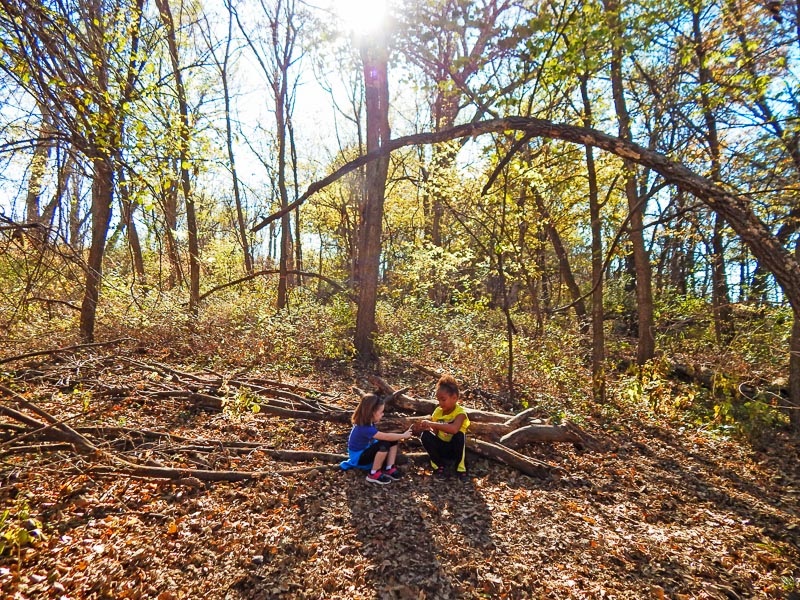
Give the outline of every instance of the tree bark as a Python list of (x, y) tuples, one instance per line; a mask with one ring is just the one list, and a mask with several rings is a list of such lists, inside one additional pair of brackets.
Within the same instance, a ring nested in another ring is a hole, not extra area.
[[(790, 363), (789, 368), (790, 386), (789, 395), (790, 421), (793, 429), (796, 435), (800, 437), (800, 311), (795, 311), (792, 330), (790, 340)], [(800, 238), (795, 243), (795, 258), (800, 263)]]
[[(651, 279), (651, 269), (643, 235), (644, 225), (643, 221), (645, 199), (639, 196), (636, 181), (636, 169), (632, 160), (623, 156), (623, 165), (626, 175), (625, 190), (630, 214), (629, 237), (631, 241), (635, 268), (638, 336), (637, 363), (641, 366), (654, 357), (655, 351), (653, 306)], [(619, 138), (631, 141), (630, 119), (625, 100), (622, 73), (622, 43), (624, 39), (624, 31), (622, 27), (618, 0), (604, 0), (605, 11), (613, 38), (612, 42), (611, 71), (612, 94), (619, 125)]]
[(26, 222), (31, 223), (41, 223), (40, 203), (43, 180), (46, 173), (52, 143), (51, 138), (54, 132), (50, 111), (45, 104), (40, 102), (39, 107), (42, 119), (31, 162), (26, 201)]
[[(385, 188), (388, 171), (389, 153), (366, 165), (366, 187), (359, 230), (358, 270), (359, 298), (354, 345), (360, 361), (371, 362), (378, 358), (373, 338), (377, 329), (376, 320), (377, 290), (378, 286)], [(384, 44), (374, 42), (361, 48), (365, 88), (366, 112), (366, 148), (368, 153), (382, 149), (390, 139), (388, 115), (389, 100), (388, 76), (388, 50)]]
[[(274, 60), (274, 71), (268, 76), (272, 89), (275, 106), (275, 115), (277, 142), (277, 181), (281, 207), (284, 210), (289, 204), (286, 176), (287, 164), (287, 128), (289, 117), (288, 71), (291, 63), (296, 31), (292, 25), (290, 16), (293, 12), (292, 3), (287, 4), (284, 22), (281, 22), (282, 0), (276, 4), (274, 14), (269, 15), (272, 36), (271, 41)], [(284, 310), (288, 305), (289, 276), (290, 264), (293, 258), (292, 247), (291, 213), (287, 212), (281, 219), (279, 266), (280, 271), (277, 298), (277, 310)], [(285, 28), (282, 39), (279, 34), (281, 27)]]
[(179, 58), (174, 21), (168, 0), (155, 0), (166, 32), (170, 58), (178, 99), (180, 121), (179, 126), (179, 165), (180, 179), (186, 210), (187, 228), (189, 252), (190, 292), (189, 309), (191, 314), (196, 315), (199, 303), (200, 271), (198, 233), (195, 204), (191, 188), (191, 183), (189, 171), (189, 135), (190, 131), (188, 102), (179, 62)]
[(97, 154), (93, 159), (94, 174), (92, 188), (91, 214), (92, 218), (91, 233), (91, 243), (87, 263), (85, 291), (81, 306), (79, 330), (82, 341), (87, 342), (93, 342), (97, 307), (102, 279), (102, 265), (106, 239), (110, 222), (113, 193), (113, 169), (110, 158), (103, 155), (98, 148)]
[[(605, 372), (604, 301), (604, 278), (602, 238), (602, 227), (596, 167), (592, 145), (586, 145), (585, 150), (589, 195), (588, 199), (589, 203), (591, 238), (592, 292), (591, 318), (592, 336), (592, 388), (593, 398), (596, 403), (604, 403), (606, 382)], [(583, 125), (589, 128), (593, 126), (593, 116), (591, 103), (588, 92), (588, 75), (582, 75), (580, 86), (584, 111), (583, 116)]]
[(181, 264), (180, 254), (176, 236), (178, 217), (178, 194), (177, 187), (174, 181), (170, 181), (168, 186), (161, 192), (164, 217), (164, 234), (166, 238), (167, 254), (170, 265), (170, 271), (167, 283), (167, 288), (171, 289), (176, 285), (184, 283), (184, 270)]
[(120, 195), (121, 215), (122, 220), (125, 226), (125, 234), (130, 250), (135, 273), (139, 278), (140, 282), (145, 283), (146, 277), (140, 241), (134, 219), (134, 215), (137, 205), (131, 201), (129, 185), (124, 176), (124, 171), (121, 166), (118, 171), (119, 191)]

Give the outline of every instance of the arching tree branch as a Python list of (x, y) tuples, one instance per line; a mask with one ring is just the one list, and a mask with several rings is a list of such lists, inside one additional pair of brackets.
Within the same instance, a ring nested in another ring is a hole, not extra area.
[(511, 130), (521, 131), (528, 136), (557, 139), (582, 145), (589, 145), (614, 154), (659, 173), (667, 182), (693, 194), (726, 219), (742, 240), (775, 277), (796, 313), (800, 319), (800, 263), (781, 244), (751, 208), (749, 198), (728, 192), (723, 186), (660, 154), (636, 144), (593, 129), (558, 123), (540, 119), (521, 117), (509, 117), (465, 124), (441, 131), (411, 135), (387, 141), (381, 149), (362, 156), (344, 165), (328, 176), (310, 185), (305, 193), (284, 209), (262, 220), (252, 230), (257, 231), (303, 203), (312, 195), (352, 171), (370, 162), (406, 146), (440, 143), (455, 139)]

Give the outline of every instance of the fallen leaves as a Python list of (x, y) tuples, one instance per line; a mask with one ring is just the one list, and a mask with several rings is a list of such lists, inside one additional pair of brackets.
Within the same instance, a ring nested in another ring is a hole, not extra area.
[[(205, 483), (190, 477), (169, 483), (85, 473), (86, 464), (69, 452), (9, 456), (0, 486), (0, 497), (7, 507), (24, 495), (47, 537), (17, 555), (0, 558), (0, 591), (10, 597), (92, 597), (180, 599), (267, 598), (395, 599), (500, 598), (725, 598), (728, 589), (740, 597), (781, 597), (790, 586), (800, 587), (796, 469), (788, 458), (798, 454), (788, 440), (757, 462), (744, 447), (717, 443), (703, 436), (673, 435), (668, 429), (639, 431), (630, 423), (613, 453), (577, 452), (567, 445), (536, 447), (543, 460), (567, 467), (568, 475), (537, 481), (475, 458), (471, 463), (474, 479), (469, 483), (435, 481), (419, 466), (409, 464), (407, 479), (376, 490), (364, 482), (361, 473), (317, 470), (238, 483)], [(93, 395), (94, 419), (114, 424), (121, 418), (138, 427), (196, 439), (252, 440), (268, 447), (341, 452), (349, 427), (329, 423), (289, 424), (284, 420), (247, 413), (236, 420), (189, 410), (180, 399), (137, 400), (137, 382), (131, 375), (128, 397)], [(195, 445), (183, 457), (238, 470), (275, 470), (275, 459), (263, 451), (234, 454)], [(172, 461), (164, 440), (150, 439), (145, 448), (152, 460)], [(139, 450), (122, 438), (119, 452)]]

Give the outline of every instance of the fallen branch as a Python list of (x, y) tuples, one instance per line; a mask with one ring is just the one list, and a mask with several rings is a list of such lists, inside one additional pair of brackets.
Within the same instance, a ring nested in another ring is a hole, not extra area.
[[(238, 279), (212, 288), (200, 295), (198, 300), (202, 300), (213, 293), (243, 283), (261, 276), (279, 274), (281, 270), (273, 269), (255, 272)], [(298, 275), (302, 277), (308, 277), (317, 278), (327, 283), (333, 287), (339, 292), (347, 296), (352, 302), (357, 303), (357, 298), (353, 295), (339, 283), (328, 277), (317, 273), (293, 270), (288, 270), (286, 274)]]
[[(403, 393), (401, 393), (381, 378), (377, 376), (369, 376), (368, 380), (374, 385), (384, 394), (393, 397), (388, 404), (406, 411), (418, 414), (431, 414), (438, 405), (437, 401), (413, 398)], [(512, 415), (497, 413), (475, 409), (467, 408), (468, 413), (471, 421), (475, 420), (485, 423), (505, 423)]]
[[(87, 439), (64, 422), (57, 419), (36, 405), (30, 402), (17, 393), (3, 385), (0, 385), (0, 392), (13, 397), (20, 406), (29, 410), (44, 419), (56, 429), (62, 437), (61, 441), (67, 441), (79, 446), (89, 453), (97, 453), (101, 451)], [(5, 409), (5, 413), (10, 417), (15, 412), (19, 421), (20, 416), (30, 420), (26, 424), (40, 428), (44, 428), (45, 424), (25, 416), (24, 414), (7, 407), (0, 405), (0, 409)]]
[[(228, 387), (237, 388), (243, 388), (269, 397), (271, 402), (285, 408), (295, 409), (295, 405), (299, 404), (312, 411), (337, 411), (337, 407), (317, 401), (311, 401), (297, 394), (283, 390), (270, 389), (261, 385), (236, 379), (227, 380), (218, 376), (213, 379), (203, 378), (196, 375), (178, 370), (159, 363), (141, 361), (125, 357), (119, 357), (124, 361), (143, 369), (156, 372), (165, 377), (177, 378), (184, 385), (191, 389), (195, 400), (202, 399), (210, 402), (209, 408), (215, 408), (216, 402), (208, 399), (215, 397), (200, 394), (198, 386), (193, 386), (180, 379), (187, 379), (201, 385), (203, 389)], [(154, 394), (163, 397), (170, 395), (184, 395), (190, 393), (181, 391), (161, 391)], [(314, 390), (308, 390), (308, 393), (320, 394)], [(286, 387), (295, 388), (298, 386), (283, 386)], [(222, 408), (220, 403), (216, 408)]]
[(540, 478), (544, 478), (549, 476), (554, 472), (562, 473), (565, 471), (561, 467), (555, 466), (522, 454), (506, 447), (470, 437), (467, 437), (467, 450), (484, 457), (501, 462), (527, 475)]
[(73, 446), (70, 443), (48, 443), (28, 445), (13, 446), (5, 450), (0, 451), (0, 458), (6, 456), (18, 454), (51, 452), (56, 451), (71, 450)]
[(117, 344), (127, 341), (137, 341), (132, 338), (125, 337), (105, 342), (101, 342), (81, 344), (65, 347), (47, 350), (32, 352), (0, 359), (0, 364), (33, 357), (55, 354), (80, 350), (87, 348), (98, 347)]

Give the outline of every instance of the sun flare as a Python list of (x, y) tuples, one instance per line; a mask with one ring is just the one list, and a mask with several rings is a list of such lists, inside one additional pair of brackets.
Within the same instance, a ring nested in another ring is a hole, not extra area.
[(388, 13), (388, 0), (333, 0), (333, 4), (339, 18), (348, 30), (356, 34), (369, 34), (377, 31), (384, 27)]

